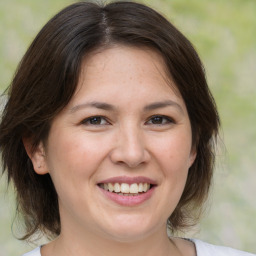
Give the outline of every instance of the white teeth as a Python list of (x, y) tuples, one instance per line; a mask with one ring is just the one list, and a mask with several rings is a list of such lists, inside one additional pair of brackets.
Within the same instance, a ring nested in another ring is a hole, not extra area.
[(114, 186), (114, 192), (119, 193), (117, 192), (121, 192), (120, 184), (119, 183), (115, 183)]
[(114, 186), (110, 183), (108, 183), (108, 190), (111, 192), (115, 191), (114, 190)]
[(130, 193), (135, 193), (135, 194), (139, 192), (139, 188), (137, 184), (135, 183), (133, 184), (131, 184), (129, 190)]
[(124, 193), (130, 193), (129, 184), (123, 183), (121, 185), (121, 192)]
[(145, 183), (143, 185), (143, 190), (145, 193), (148, 189), (148, 185), (149, 184)]
[(103, 183), (105, 184), (100, 184), (100, 187), (108, 191), (117, 193), (125, 196), (130, 194), (133, 195), (138, 195), (139, 193), (146, 192), (150, 189), (150, 184), (148, 183), (134, 183), (130, 185), (126, 183), (120, 183), (122, 184), (117, 183), (111, 184), (113, 183)]
[(143, 192), (143, 185), (144, 184), (140, 183), (139, 184), (138, 192)]

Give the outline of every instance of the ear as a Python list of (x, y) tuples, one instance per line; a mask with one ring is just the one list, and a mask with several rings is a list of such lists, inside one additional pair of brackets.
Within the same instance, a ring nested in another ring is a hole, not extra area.
[(193, 146), (190, 153), (189, 160), (189, 168), (192, 166), (196, 158), (197, 154), (196, 146)]
[(34, 169), (37, 174), (43, 175), (49, 173), (48, 167), (47, 165), (45, 151), (44, 146), (42, 140), (35, 149), (34, 147), (33, 149), (31, 138), (23, 138), (23, 143), (26, 151), (28, 155), (32, 162)]

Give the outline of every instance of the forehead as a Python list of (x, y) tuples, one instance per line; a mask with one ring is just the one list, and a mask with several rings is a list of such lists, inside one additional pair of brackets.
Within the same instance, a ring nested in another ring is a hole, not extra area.
[[(119, 68), (123, 67), (126, 70), (131, 67), (130, 64), (136, 64), (137, 69), (140, 65), (143, 69), (146, 65), (148, 68), (157, 67), (163, 71), (167, 71), (165, 63), (160, 53), (154, 49), (148, 47), (130, 46), (119, 44), (113, 45), (107, 47), (103, 47), (95, 50), (91, 52), (84, 58), (83, 63), (84, 66), (92, 66), (96, 64), (100, 67), (106, 67), (106, 63), (111, 64), (111, 62), (115, 63), (115, 61), (118, 61), (118, 64), (128, 64), (128, 66), (119, 65)], [(99, 64), (100, 61), (101, 66)]]
[(163, 100), (163, 96), (167, 97), (171, 95), (176, 98), (181, 98), (180, 94), (177, 88), (167, 70), (166, 65), (162, 57), (158, 52), (148, 48), (143, 48), (123, 46), (118, 45), (110, 48), (98, 50), (91, 53), (85, 57), (82, 63), (78, 86), (72, 101), (81, 101), (85, 98), (89, 100), (94, 100), (93, 96), (100, 100), (107, 99), (117, 100), (117, 98), (133, 101), (144, 99), (142, 98), (152, 97), (156, 100)]

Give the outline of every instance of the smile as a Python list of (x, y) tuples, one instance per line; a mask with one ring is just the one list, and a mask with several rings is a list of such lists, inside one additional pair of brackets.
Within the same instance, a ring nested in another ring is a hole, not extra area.
[(136, 196), (142, 193), (146, 193), (152, 186), (148, 183), (134, 183), (130, 184), (124, 183), (100, 183), (99, 186), (105, 190), (114, 193), (118, 193), (119, 195), (128, 196)]
[(157, 186), (157, 182), (147, 177), (140, 176), (136, 177), (121, 176), (117, 177), (113, 177), (105, 180), (100, 181), (97, 185), (99, 187), (105, 198), (110, 200), (120, 205), (125, 206), (134, 206), (139, 205), (150, 199), (154, 193), (155, 189)]

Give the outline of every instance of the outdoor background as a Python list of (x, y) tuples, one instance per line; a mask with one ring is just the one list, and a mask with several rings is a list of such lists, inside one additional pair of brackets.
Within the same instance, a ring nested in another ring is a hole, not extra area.
[[(209, 242), (229, 246), (256, 253), (256, 128), (256, 11), (256, 0), (149, 0), (144, 2), (154, 7), (166, 16), (191, 40), (198, 51), (205, 65), (210, 87), (216, 99), (222, 122), (222, 139), (224, 143), (219, 151), (218, 162), (215, 175), (214, 186), (209, 202), (208, 212), (199, 227), (188, 234)], [(3, 92), (10, 82), (16, 67), (26, 50), (28, 46), (39, 30), (49, 18), (66, 5), (76, 1), (60, 0), (0, 0), (0, 92)], [(6, 178), (4, 175), (0, 181), (0, 256), (18, 256), (36, 245), (29, 245), (14, 238), (12, 231), (16, 234), (20, 234), (17, 221), (12, 225), (14, 219), (15, 209), (14, 197), (11, 189), (6, 192)]]

